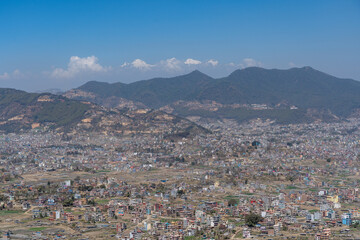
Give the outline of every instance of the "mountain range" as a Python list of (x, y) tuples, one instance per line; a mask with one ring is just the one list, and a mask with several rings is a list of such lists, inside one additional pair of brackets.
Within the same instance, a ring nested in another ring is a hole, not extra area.
[(59, 95), (48, 93), (29, 93), (14, 89), (0, 88), (0, 132), (16, 132), (32, 129), (55, 129), (63, 132), (94, 131), (106, 133), (127, 134), (157, 133), (182, 137), (197, 133), (206, 133), (207, 130), (186, 119), (233, 119), (241, 122), (259, 118), (274, 121), (278, 123), (296, 123), (318, 121), (335, 121), (360, 115), (360, 82), (354, 80), (337, 78), (308, 67), (281, 70), (252, 67), (233, 72), (227, 77), (215, 79), (197, 71), (171, 78), (156, 78), (127, 84), (121, 83), (109, 83), (92, 81)]
[(251, 67), (235, 71), (228, 76), (215, 79), (197, 70), (185, 75), (169, 78), (157, 78), (126, 84), (120, 82), (114, 83), (91, 81), (75, 89), (68, 91), (63, 95), (69, 98), (89, 101), (109, 107), (124, 107), (162, 109), (181, 116), (195, 116), (215, 118), (231, 118), (241, 121), (249, 120), (257, 117), (276, 120), (280, 123), (316, 121), (314, 120), (330, 121), (348, 117), (360, 110), (360, 82), (354, 80), (337, 78), (309, 67), (293, 68), (287, 70), (267, 69), (256, 67)]
[(32, 129), (39, 131), (55, 130), (59, 133), (94, 132), (105, 134), (119, 134), (123, 135), (140, 134), (161, 134), (169, 138), (190, 137), (196, 134), (208, 133), (209, 131), (188, 120), (159, 110), (143, 109), (129, 110), (131, 109), (110, 109), (87, 102), (72, 100), (62, 96), (49, 93), (29, 93), (14, 89), (0, 88), (0, 131), (5, 133), (27, 131)]

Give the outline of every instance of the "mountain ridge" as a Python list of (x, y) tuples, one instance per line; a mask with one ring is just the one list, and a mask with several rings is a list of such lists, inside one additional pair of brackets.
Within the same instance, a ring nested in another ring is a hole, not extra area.
[[(75, 99), (94, 101), (98, 104), (106, 103), (111, 96), (114, 104), (109, 106), (115, 107), (114, 97), (122, 100), (144, 105), (150, 108), (160, 108), (172, 105), (179, 101), (195, 102), (212, 101), (225, 105), (238, 104), (242, 105), (265, 104), (270, 109), (279, 106), (294, 106), (306, 112), (327, 112), (341, 118), (350, 116), (356, 109), (360, 109), (360, 82), (350, 79), (337, 78), (307, 66), (301, 68), (279, 69), (268, 69), (257, 67), (252, 67), (236, 70), (224, 78), (213, 78), (197, 70), (186, 74), (170, 78), (154, 78), (131, 83), (108, 83), (92, 81), (68, 92), (64, 95)], [(77, 90), (83, 94), (92, 94), (94, 98), (80, 97), (76, 94), (68, 94)]]

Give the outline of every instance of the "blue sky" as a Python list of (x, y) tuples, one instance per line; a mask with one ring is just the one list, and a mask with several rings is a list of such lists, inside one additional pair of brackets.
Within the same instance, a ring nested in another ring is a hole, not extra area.
[(73, 0), (69, 1), (35, 1), (0, 0), (0, 87), (10, 87), (32, 91), (50, 88), (67, 89), (78, 86), (89, 80), (130, 82), (160, 76), (164, 77), (178, 75), (198, 69), (214, 77), (224, 76), (236, 69), (251, 66), (286, 69), (292, 67), (310, 66), (338, 77), (360, 79), (360, 1), (343, 0), (333, 1), (300, 1), (252, 0), (246, 1), (178, 0), (150, 1), (146, 0), (112, 1)]

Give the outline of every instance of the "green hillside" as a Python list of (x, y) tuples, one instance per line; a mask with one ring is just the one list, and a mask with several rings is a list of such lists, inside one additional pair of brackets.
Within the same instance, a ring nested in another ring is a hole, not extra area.
[[(223, 104), (266, 104), (271, 107), (281, 104), (289, 106), (296, 106), (300, 110), (285, 114), (284, 111), (257, 111), (252, 113), (244, 111), (231, 111), (224, 109), (220, 115), (241, 119), (245, 116), (255, 116), (259, 114), (263, 116), (290, 116), (289, 120), (302, 113), (309, 109), (315, 109), (322, 112), (327, 111), (339, 117), (347, 117), (355, 110), (360, 108), (360, 82), (348, 79), (341, 79), (318, 71), (310, 67), (294, 68), (286, 70), (266, 69), (254, 67), (244, 69), (235, 71), (225, 78), (214, 79), (198, 71), (192, 72), (188, 74), (171, 78), (158, 78), (136, 82), (128, 84), (116, 83), (89, 82), (78, 88), (80, 90), (93, 93), (97, 96), (97, 102), (101, 104), (101, 100), (114, 96), (142, 103), (151, 108), (157, 108), (168, 105), (180, 100), (189, 101), (200, 101), (211, 100)], [(203, 115), (213, 115), (214, 113), (203, 113)]]
[[(84, 114), (89, 108), (89, 104), (84, 104), (78, 101), (68, 99), (64, 97), (45, 93), (40, 94), (36, 93), (29, 93), (22, 91), (11, 89), (0, 89), (0, 121), (7, 122), (0, 125), (0, 130), (13, 129), (16, 125), (16, 128), (30, 128), (31, 123), (47, 123), (52, 125), (55, 127), (64, 127), (69, 126), (77, 122), (82, 118)], [(38, 101), (42, 98), (49, 98), (49, 101)], [(20, 119), (12, 120), (8, 120), (17, 117)]]

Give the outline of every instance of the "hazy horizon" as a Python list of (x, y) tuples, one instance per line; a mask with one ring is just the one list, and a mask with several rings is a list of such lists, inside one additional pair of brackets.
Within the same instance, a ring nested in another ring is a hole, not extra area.
[[(179, 74), (172, 75), (166, 76), (156, 76), (148, 78), (133, 80), (135, 81), (116, 81), (118, 80), (111, 81), (92, 79), (85, 81), (79, 85), (72, 87), (69, 88), (53, 87), (39, 89), (29, 90), (18, 88), (8, 87), (14, 89), (21, 90), (29, 92), (53, 92), (51, 91), (60, 92), (64, 92), (79, 87), (88, 82), (94, 81), (95, 82), (103, 82), (111, 84), (114, 83), (120, 83), (129, 84), (141, 81), (145, 81), (155, 79), (167, 78), (171, 78), (186, 75), (191, 73), (195, 71), (198, 71), (214, 79), (220, 79), (228, 76), (235, 71), (239, 70), (243, 70), (249, 68), (253, 68), (251, 67), (246, 67), (244, 68), (240, 68), (229, 72), (228, 74), (215, 77), (200, 70), (196, 69), (190, 70), (190, 71)], [(260, 68), (268, 70), (288, 70), (296, 68), (299, 69), (307, 67), (313, 67), (309, 66), (305, 66), (301, 67), (297, 67), (283, 68), (284, 69), (278, 68), (271, 68), (258, 67), (256, 68)], [(332, 76), (341, 79), (349, 79), (351, 80), (360, 81), (360, 80), (349, 78), (335, 76), (331, 75)], [(312, 69), (319, 71), (318, 69)], [(324, 72), (322, 72), (326, 74), (328, 73)]]
[(360, 19), (360, 1), (304, 1), (298, 2), (276, 1), (229, 1), (222, 3), (215, 1), (109, 1), (105, 3), (96, 1), (42, 1), (0, 1), (0, 24), (2, 31), (0, 42), (0, 87), (8, 87), (30, 91), (58, 88), (65, 90), (79, 86), (88, 81), (122, 82), (127, 83), (157, 77), (172, 77), (188, 73), (196, 69), (215, 78), (225, 76), (237, 69), (252, 66), (284, 69), (295, 67), (309, 66), (337, 77), (360, 80), (360, 30), (358, 26)]

